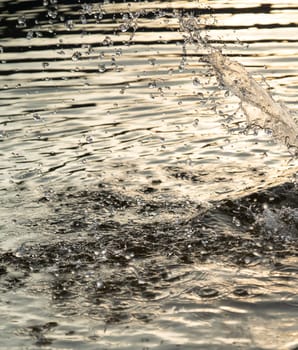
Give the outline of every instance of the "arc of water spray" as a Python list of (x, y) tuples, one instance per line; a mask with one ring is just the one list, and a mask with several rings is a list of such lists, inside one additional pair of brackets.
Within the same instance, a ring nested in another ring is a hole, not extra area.
[(207, 57), (207, 61), (211, 64), (215, 71), (219, 82), (234, 94), (241, 100), (241, 107), (245, 114), (250, 125), (256, 125), (266, 129), (270, 129), (276, 139), (283, 141), (289, 147), (294, 147), (297, 154), (298, 144), (298, 126), (294, 120), (290, 112), (285, 105), (274, 100), (269, 92), (264, 89), (246, 70), (243, 65), (225, 56), (217, 49), (212, 49), (210, 54)]

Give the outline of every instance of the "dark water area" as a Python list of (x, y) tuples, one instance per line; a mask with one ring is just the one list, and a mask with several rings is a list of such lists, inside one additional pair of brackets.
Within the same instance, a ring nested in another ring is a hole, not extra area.
[[(283, 140), (295, 140), (295, 131), (287, 127), (297, 120), (297, 21), (298, 7), (295, 1), (251, 1), (247, 4), (237, 1), (125, 1), (81, 2), (46, 0), (42, 2), (26, 1), (1, 1), (0, 6), (0, 311), (0, 349), (284, 349), (298, 349), (298, 245), (298, 196), (296, 151)], [(224, 85), (207, 56), (212, 48), (220, 49), (231, 59), (241, 63), (260, 87), (257, 107), (252, 119), (259, 120), (264, 116), (255, 113), (270, 113), (262, 98), (263, 91), (278, 104), (273, 120), (278, 122), (279, 108), (294, 122), (283, 125), (281, 137), (275, 137), (274, 129), (249, 124), (249, 103), (254, 104), (253, 93), (246, 99), (249, 88), (242, 85), (240, 93)]]

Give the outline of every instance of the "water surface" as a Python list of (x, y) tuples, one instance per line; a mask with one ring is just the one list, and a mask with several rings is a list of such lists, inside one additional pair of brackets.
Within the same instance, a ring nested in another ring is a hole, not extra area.
[(285, 145), (276, 141), (268, 130), (247, 127), (245, 114), (239, 109), (239, 99), (219, 85), (214, 72), (204, 59), (210, 45), (218, 48), (245, 67), (276, 100), (282, 100), (295, 117), (297, 108), (297, 4), (293, 1), (279, 2), (270, 0), (245, 3), (233, 1), (114, 2), (73, 4), (68, 2), (45, 1), (41, 4), (6, 1), (1, 2), (0, 97), (1, 217), (0, 232), (1, 344), (2, 348), (95, 349), (101, 348), (114, 349), (184, 348), (191, 349), (294, 349), (297, 345), (297, 192), (295, 175), (298, 163)]

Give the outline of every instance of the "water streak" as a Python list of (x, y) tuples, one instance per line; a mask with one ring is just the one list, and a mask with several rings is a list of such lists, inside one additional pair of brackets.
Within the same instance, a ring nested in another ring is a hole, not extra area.
[(257, 126), (271, 130), (275, 138), (284, 142), (289, 147), (298, 147), (298, 127), (291, 114), (291, 113), (283, 103), (275, 101), (269, 92), (264, 89), (246, 70), (243, 65), (225, 56), (217, 49), (213, 49), (208, 56), (208, 60), (214, 69), (221, 84), (223, 85), (239, 98), (242, 101), (240, 105), (247, 118), (248, 124)]

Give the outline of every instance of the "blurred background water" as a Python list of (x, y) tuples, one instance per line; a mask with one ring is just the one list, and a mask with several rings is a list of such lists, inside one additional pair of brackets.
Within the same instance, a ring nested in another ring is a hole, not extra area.
[[(297, 108), (298, 63), (297, 58), (297, 5), (296, 1), (193, 1), (130, 1), (76, 2), (52, 0), (39, 1), (0, 1), (0, 194), (0, 246), (3, 253), (9, 249), (16, 251), (23, 244), (53, 240), (53, 233), (37, 223), (52, 215), (58, 194), (92, 189), (99, 184), (107, 184), (132, 197), (158, 183), (158, 198), (165, 201), (182, 200), (185, 204), (183, 215), (191, 215), (197, 211), (189, 202), (207, 206), (211, 202), (248, 195), (258, 189), (292, 180), (298, 165), (285, 146), (274, 141), (269, 133), (261, 130), (248, 130), (237, 98), (220, 87), (211, 68), (203, 59), (209, 45), (217, 47), (242, 64), (278, 100), (282, 100), (295, 115)], [(24, 287), (8, 292), (6, 284), (1, 287), (1, 320), (2, 348), (34, 348), (41, 345), (53, 349), (79, 348), (90, 349), (106, 348), (139, 349), (207, 348), (214, 349), (290, 349), (297, 340), (297, 271), (294, 267), (298, 260), (290, 256), (288, 263), (291, 268), (276, 272), (266, 266), (238, 270), (221, 262), (177, 267), (179, 281), (167, 286), (161, 297), (153, 301), (135, 300), (124, 301), (135, 317), (107, 327), (106, 322), (87, 313), (78, 292), (76, 302), (77, 312), (67, 306), (53, 304), (44, 288), (51, 278), (46, 274), (32, 274)], [(197, 293), (205, 284), (219, 291), (206, 300)], [(233, 293), (240, 286), (249, 291), (249, 296)], [(113, 310), (113, 300), (106, 298), (105, 310)], [(46, 332), (52, 333), (52, 341), (39, 336)], [(130, 219), (126, 211), (118, 220), (125, 222)], [(177, 220), (180, 214), (173, 210), (171, 220)], [(40, 198), (45, 198), (49, 206), (41, 205)], [(43, 329), (33, 329), (36, 324), (43, 324)], [(74, 212), (83, 208), (70, 207)], [(166, 263), (161, 258), (160, 267)], [(106, 216), (112, 215), (108, 208)]]

